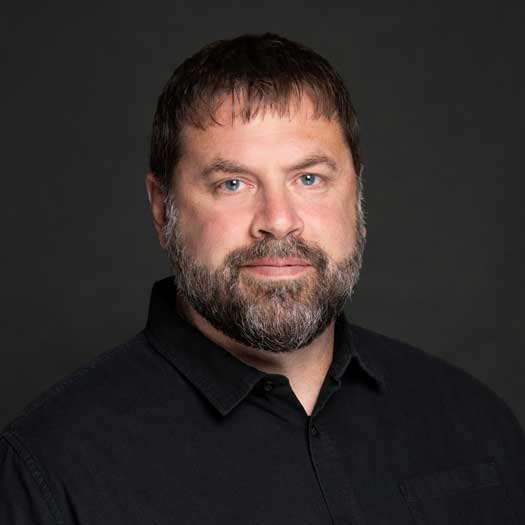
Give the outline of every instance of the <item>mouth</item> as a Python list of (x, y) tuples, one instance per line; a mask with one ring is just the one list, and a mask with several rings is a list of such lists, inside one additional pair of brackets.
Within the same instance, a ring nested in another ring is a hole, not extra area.
[(303, 259), (293, 258), (264, 258), (245, 264), (242, 268), (253, 274), (265, 277), (290, 277), (302, 274), (312, 268), (312, 265)]

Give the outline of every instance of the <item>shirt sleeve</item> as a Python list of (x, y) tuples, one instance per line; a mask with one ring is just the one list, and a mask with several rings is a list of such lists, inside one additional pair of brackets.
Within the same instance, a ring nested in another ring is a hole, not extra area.
[(42, 479), (36, 470), (29, 467), (27, 463), (4, 435), (0, 435), (0, 524), (5, 525), (56, 525), (60, 522), (55, 520), (51, 512), (48, 499), (46, 499)]

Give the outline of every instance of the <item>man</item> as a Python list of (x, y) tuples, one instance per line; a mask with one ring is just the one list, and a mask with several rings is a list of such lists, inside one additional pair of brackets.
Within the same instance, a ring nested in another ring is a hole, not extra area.
[(153, 125), (150, 172), (145, 181), (153, 220), (161, 245), (168, 253), (173, 275), (154, 284), (146, 328), (130, 341), (102, 355), (46, 392), (4, 431), (1, 442), (0, 517), (1, 524), (165, 524), (169, 523), (316, 524), (525, 524), (525, 438), (516, 418), (496, 395), (469, 375), (415, 348), (348, 323), (342, 309), (358, 279), (366, 237), (362, 199), (361, 165), (357, 119), (344, 84), (326, 60), (307, 48), (271, 33), (212, 43), (178, 67), (160, 97)]

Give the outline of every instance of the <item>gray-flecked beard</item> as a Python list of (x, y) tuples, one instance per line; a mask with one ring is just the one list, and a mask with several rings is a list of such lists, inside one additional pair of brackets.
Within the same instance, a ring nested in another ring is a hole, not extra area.
[[(322, 333), (338, 315), (351, 295), (358, 280), (365, 244), (360, 213), (355, 232), (356, 242), (353, 251), (344, 261), (337, 263), (327, 256), (323, 250), (291, 235), (284, 240), (265, 237), (249, 246), (232, 251), (217, 270), (210, 270), (190, 255), (178, 224), (177, 211), (169, 197), (166, 199), (167, 221), (164, 231), (169, 259), (179, 293), (204, 318), (215, 328), (234, 340), (251, 347), (276, 353), (291, 352), (306, 346)], [(279, 279), (257, 278), (240, 269), (243, 265), (266, 257), (271, 258), (295, 257), (303, 259), (313, 266), (300, 277)]]

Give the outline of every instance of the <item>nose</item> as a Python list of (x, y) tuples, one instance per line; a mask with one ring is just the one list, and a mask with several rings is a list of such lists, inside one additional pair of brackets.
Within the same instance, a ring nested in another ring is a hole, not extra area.
[(266, 189), (261, 195), (251, 225), (251, 235), (255, 238), (259, 238), (270, 235), (277, 239), (284, 239), (290, 234), (298, 236), (302, 234), (304, 228), (304, 224), (297, 210), (297, 203), (293, 202), (293, 197), (285, 187)]

